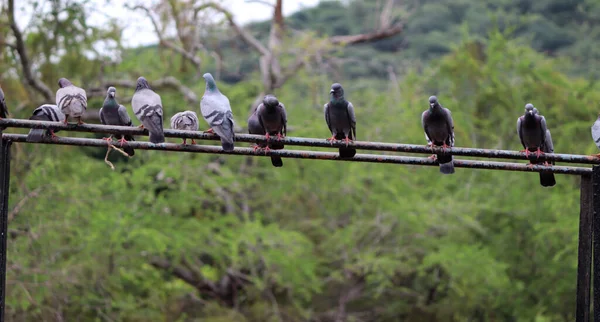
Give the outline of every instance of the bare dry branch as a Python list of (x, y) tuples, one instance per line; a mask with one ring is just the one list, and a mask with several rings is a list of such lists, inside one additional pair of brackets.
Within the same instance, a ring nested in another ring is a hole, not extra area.
[[(156, 36), (159, 38), (159, 44), (179, 54), (193, 64), (197, 71), (199, 71), (201, 66), (202, 60), (195, 53), (195, 51), (190, 52), (170, 41), (165, 38), (162, 32), (159, 27), (158, 23), (148, 8), (141, 5), (137, 5), (131, 8), (133, 10), (140, 10), (144, 11), (150, 20), (154, 28)], [(193, 46), (191, 47), (197, 48), (197, 46)]]
[[(187, 102), (193, 105), (198, 105), (200, 101), (194, 91), (184, 85), (176, 78), (172, 76), (168, 76), (163, 78), (149, 82), (150, 86), (155, 89), (164, 89), (168, 88), (177, 90), (183, 95)], [(134, 89), (137, 85), (135, 80), (109, 80), (111, 81), (106, 81), (101, 85), (99, 87), (89, 88), (86, 92), (88, 99), (92, 97), (105, 97), (107, 88), (111, 86)]]
[(23, 75), (29, 85), (43, 96), (45, 100), (53, 102), (54, 94), (46, 84), (45, 84), (38, 78), (33, 75), (28, 55), (25, 46), (22, 33), (18, 27), (15, 20), (15, 15), (14, 0), (8, 0), (8, 11), (10, 26), (16, 41), (15, 48), (18, 54), (21, 64), (23, 72)]
[(344, 36), (335, 36), (328, 39), (332, 44), (339, 45), (349, 45), (375, 41), (395, 36), (403, 31), (404, 26), (401, 22), (388, 28), (383, 29), (370, 33), (361, 34)]
[(219, 4), (214, 2), (209, 2), (196, 7), (194, 12), (198, 12), (206, 9), (211, 8), (222, 13), (227, 19), (229, 24), (234, 30), (247, 44), (255, 49), (262, 55), (268, 55), (270, 52), (262, 43), (248, 32), (241, 27), (234, 21), (232, 13), (223, 7)]

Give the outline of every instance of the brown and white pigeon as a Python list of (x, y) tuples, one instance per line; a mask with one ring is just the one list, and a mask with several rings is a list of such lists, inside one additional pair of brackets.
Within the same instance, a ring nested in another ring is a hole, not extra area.
[(87, 98), (85, 90), (72, 84), (67, 78), (60, 78), (58, 82), (60, 88), (56, 91), (56, 104), (61, 110), (65, 117), (64, 123), (67, 124), (69, 116), (78, 119), (78, 124), (83, 124), (81, 118), (86, 110), (87, 108)]
[[(32, 120), (45, 121), (58, 122), (62, 122), (65, 120), (65, 116), (58, 107), (57, 105), (49, 104), (43, 104), (34, 110), (31, 117), (28, 119)], [(32, 128), (29, 132), (26, 141), (29, 142), (41, 142), (45, 136), (56, 137), (55, 132), (59, 132), (59, 130), (52, 130), (38, 129)]]
[[(182, 112), (177, 113), (171, 117), (170, 121), (170, 125), (172, 129), (182, 130), (189, 131), (198, 131), (199, 127), (199, 121), (195, 112), (187, 110)], [(188, 139), (183, 138), (183, 144), (185, 145)], [(192, 144), (196, 144), (195, 139), (192, 139)]]
[[(527, 157), (529, 157), (530, 152), (534, 152), (538, 158), (543, 153), (554, 153), (552, 138), (550, 132), (547, 128), (545, 117), (538, 112), (532, 104), (528, 103), (525, 107), (525, 111), (524, 115), (519, 117), (517, 121), (517, 133), (522, 144), (525, 149), (521, 151), (526, 153)], [(556, 183), (554, 174), (551, 172), (539, 172), (540, 184), (545, 187), (554, 186)], [(538, 164), (551, 165), (546, 161), (542, 162), (537, 160), (533, 161), (530, 160), (530, 165)], [(554, 164), (553, 160), (550, 164)]]
[(429, 109), (422, 112), (421, 122), (425, 133), (425, 137), (429, 146), (440, 146), (443, 148), (444, 152), (433, 155), (429, 158), (437, 159), (441, 173), (446, 174), (450, 174), (455, 173), (452, 154), (445, 153), (445, 148), (453, 147), (455, 141), (453, 121), (450, 110), (440, 105), (436, 96), (431, 96), (429, 99)]
[[(325, 119), (332, 136), (328, 141), (340, 140), (344, 140), (347, 144), (351, 141), (356, 140), (356, 119), (352, 103), (346, 100), (344, 96), (344, 90), (338, 82), (331, 85), (330, 96), (330, 101), (324, 105), (324, 111)], [(356, 149), (347, 146), (339, 148), (339, 154), (341, 158), (352, 158), (356, 153)]]

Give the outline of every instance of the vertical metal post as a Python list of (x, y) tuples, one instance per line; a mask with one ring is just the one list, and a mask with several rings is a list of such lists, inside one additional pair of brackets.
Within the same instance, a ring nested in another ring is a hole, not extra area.
[(10, 173), (10, 153), (11, 141), (7, 140), (0, 140), (0, 322), (5, 322), (5, 304), (6, 292), (7, 254), (8, 222), (8, 208)]
[(578, 260), (576, 302), (576, 322), (590, 322), (590, 303), (591, 281), (592, 247), (593, 200), (593, 188), (591, 176), (581, 176), (580, 191), (580, 208), (579, 231)]
[(592, 223), (593, 231), (593, 310), (594, 322), (600, 322), (600, 166), (596, 165), (593, 168), (592, 178), (593, 188), (593, 225)]

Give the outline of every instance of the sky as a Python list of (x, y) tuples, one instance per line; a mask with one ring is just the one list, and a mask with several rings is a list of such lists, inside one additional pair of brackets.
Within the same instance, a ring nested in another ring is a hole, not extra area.
[[(90, 3), (95, 9), (90, 18), (89, 22), (93, 25), (100, 25), (110, 17), (117, 18), (121, 21), (124, 28), (123, 35), (124, 45), (127, 47), (134, 47), (156, 43), (157, 38), (147, 17), (142, 12), (135, 12), (125, 9), (125, 3), (135, 3), (135, 1), (119, 0), (91, 0)], [(268, 19), (272, 14), (272, 9), (267, 5), (247, 0), (224, 0), (220, 2), (233, 13), (236, 23), (241, 24)], [(316, 6), (320, 0), (289, 0), (283, 2), (283, 11), (286, 16), (302, 8)], [(22, 29), (28, 25), (31, 8), (16, 9), (16, 17), (17, 23)], [(263, 0), (266, 2), (274, 3), (274, 0)]]

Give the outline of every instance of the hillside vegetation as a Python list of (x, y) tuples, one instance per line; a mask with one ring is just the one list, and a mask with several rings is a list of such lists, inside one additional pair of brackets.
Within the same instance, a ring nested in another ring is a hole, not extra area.
[[(115, 172), (105, 166), (103, 149), (60, 146), (15, 144), (13, 148), (8, 254), (7, 321), (330, 321), (574, 321), (580, 178), (557, 174), (557, 186), (542, 189), (537, 174), (457, 168), (454, 175), (442, 176), (437, 167), (285, 159), (283, 168), (272, 168), (269, 158), (139, 151), (130, 160), (114, 155)], [(514, 126), (526, 102), (532, 102), (546, 118), (558, 153), (597, 154), (589, 129), (597, 116), (600, 86), (595, 80), (598, 29), (598, 5), (593, 1), (448, 1), (407, 1), (406, 29), (400, 36), (372, 44), (348, 47), (334, 54), (350, 59), (337, 78), (316, 69), (303, 69), (274, 93), (286, 105), (291, 136), (325, 138), (330, 136), (321, 111), (332, 82), (340, 81), (356, 110), (358, 140), (426, 144), (419, 119), (432, 93), (453, 113), (457, 146), (521, 150)], [(86, 42), (81, 42), (57, 62), (41, 63), (42, 79), (56, 91), (55, 80), (64, 75), (83, 86), (98, 86), (102, 80), (143, 75), (150, 80), (174, 75), (201, 97), (204, 84), (170, 51), (150, 47), (123, 52), (119, 64), (108, 65), (85, 57)], [(323, 35), (340, 35), (373, 29), (376, 2), (353, 1), (347, 7), (333, 1), (291, 15), (288, 25)], [(250, 107), (261, 87), (255, 57), (250, 54), (226, 62), (220, 89), (230, 99), (236, 122), (244, 128)], [(8, 72), (1, 78), (14, 117), (27, 118), (31, 111), (30, 89)], [(175, 90), (162, 90), (165, 118), (185, 109), (199, 110)], [(29, 50), (42, 62), (44, 53), (36, 47), (41, 41), (32, 30), (27, 37)], [(2, 70), (21, 71), (7, 49), (0, 61)], [(132, 97), (132, 89), (117, 88), (117, 99)], [(251, 26), (256, 34), (267, 34), (267, 23)], [(57, 135), (95, 137), (91, 134), (61, 131)], [(90, 107), (100, 108), (103, 97), (90, 99)], [(390, 80), (387, 66), (393, 66), (398, 81)], [(213, 71), (215, 64), (207, 58), (204, 70)], [(242, 46), (223, 55), (239, 55)], [(120, 38), (107, 32), (96, 36)]]

